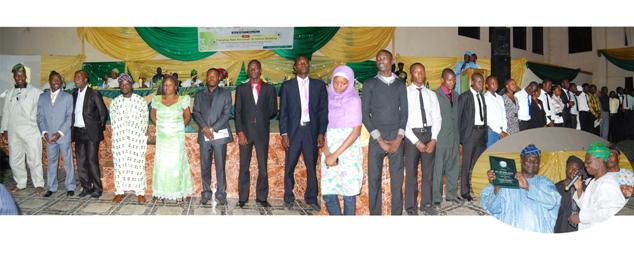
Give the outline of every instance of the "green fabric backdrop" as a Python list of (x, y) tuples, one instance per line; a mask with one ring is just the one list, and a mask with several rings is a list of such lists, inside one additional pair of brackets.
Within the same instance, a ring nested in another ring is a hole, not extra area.
[(543, 80), (547, 79), (551, 81), (556, 84), (560, 84), (563, 80), (567, 79), (567, 80), (571, 81), (577, 76), (581, 69), (572, 69), (547, 65), (531, 62), (527, 62), (526, 65), (530, 70)]
[(164, 56), (174, 60), (187, 61), (193, 61), (205, 58), (214, 54), (216, 52), (198, 52), (198, 42), (197, 27), (136, 27), (136, 31), (149, 46)]
[(314, 52), (318, 50), (331, 40), (332, 37), (336, 34), (339, 29), (338, 27), (294, 27), (294, 34), (293, 49), (272, 50), (279, 56), (292, 60), (301, 55), (305, 55), (310, 58)]
[(353, 69), (355, 77), (359, 82), (363, 83), (364, 81), (377, 75), (378, 70), (376, 67), (376, 61), (370, 60), (367, 61), (350, 63), (346, 64), (351, 68)]
[(121, 74), (125, 71), (125, 62), (87, 62), (82, 65), (82, 69), (88, 73), (89, 84), (96, 86), (102, 83), (102, 77), (107, 74), (110, 78), (110, 74), (113, 68), (117, 68)]
[(621, 59), (611, 56), (603, 51), (604, 50), (599, 50), (598, 53), (600, 57), (601, 55), (605, 56), (608, 61), (617, 66), (623, 69), (630, 71), (634, 71), (634, 60), (625, 60)]

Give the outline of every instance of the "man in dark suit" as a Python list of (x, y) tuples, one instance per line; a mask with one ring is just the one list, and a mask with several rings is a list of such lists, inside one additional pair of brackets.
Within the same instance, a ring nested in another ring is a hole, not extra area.
[(254, 144), (255, 145), (257, 161), (258, 161), (258, 175), (256, 187), (256, 202), (263, 207), (271, 207), (267, 201), (268, 191), (268, 184), (267, 167), (270, 124), (270, 119), (277, 114), (277, 95), (273, 86), (260, 80), (261, 72), (261, 63), (257, 60), (251, 60), (248, 65), (248, 71), (249, 80), (236, 89), (235, 122), (240, 154), (239, 193), (239, 200), (238, 204), (242, 209), (248, 200), (250, 184), (250, 175), (249, 168)]
[(300, 154), (303, 154), (304, 161), (307, 171), (307, 186), (304, 196), (305, 202), (311, 206), (315, 211), (320, 211), (318, 200), (318, 186), (316, 174), (316, 164), (317, 152), (324, 144), (324, 137), (328, 122), (328, 100), (325, 83), (320, 80), (312, 79), (308, 77), (310, 63), (307, 56), (300, 56), (295, 59), (295, 66), (296, 78), (284, 82), (281, 87), (280, 130), (282, 137), (282, 144), (286, 151), (284, 186), (284, 201), (287, 208), (292, 208), (295, 199), (293, 191), (295, 183), (294, 173)]
[(75, 149), (77, 164), (77, 169), (80, 182), (83, 189), (79, 196), (83, 197), (90, 194), (94, 198), (99, 198), (103, 191), (98, 157), (99, 145), (102, 139), (108, 112), (101, 95), (96, 91), (87, 86), (87, 72), (80, 70), (75, 73), (74, 80), (78, 89), (73, 93), (74, 102), (73, 125), (72, 138), (75, 143)]
[(212, 195), (211, 187), (211, 177), (212, 155), (215, 159), (217, 184), (216, 193), (216, 198), (219, 205), (227, 205), (226, 192), (226, 182), (225, 167), (227, 148), (227, 143), (233, 141), (233, 138), (229, 123), (232, 106), (231, 93), (222, 87), (218, 87), (220, 79), (220, 74), (217, 69), (213, 68), (207, 71), (206, 82), (207, 80), (207, 89), (197, 93), (193, 110), (193, 117), (199, 127), (198, 140), (200, 150), (201, 170), (201, 174), (203, 189), (201, 196), (201, 203), (205, 204), (210, 200)]
[(462, 162), (460, 176), (461, 180), (461, 198), (467, 201), (472, 201), (471, 193), (471, 174), (476, 161), (486, 148), (487, 140), (487, 112), (485, 100), (482, 94), (484, 79), (482, 75), (478, 73), (474, 73), (471, 77), (471, 85), (469, 91), (462, 93), (458, 99), (458, 114), (460, 143), (462, 144)]

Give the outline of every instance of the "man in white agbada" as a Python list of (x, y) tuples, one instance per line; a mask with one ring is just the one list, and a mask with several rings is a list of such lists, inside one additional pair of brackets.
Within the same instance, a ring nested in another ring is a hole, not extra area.
[(198, 79), (197, 74), (198, 74), (197, 70), (193, 69), (191, 72), (191, 77), (192, 78), (188, 79), (181, 84), (181, 87), (199, 87), (202, 82), (202, 81)]
[(1, 126), (2, 138), (8, 145), (9, 151), (9, 161), (14, 180), (16, 181), (17, 185), (11, 189), (12, 193), (25, 189), (27, 184), (27, 165), (30, 170), (32, 182), (38, 194), (41, 195), (44, 191), (44, 184), (42, 162), (42, 144), (41, 135), (36, 121), (38, 101), (41, 93), (41, 90), (32, 86), (27, 86), (25, 65), (17, 64), (12, 69), (15, 86), (7, 90), (3, 110)]
[(117, 68), (113, 68), (111, 72), (111, 78), (110, 76), (107, 80), (107, 86), (106, 88), (110, 89), (119, 87), (118, 79), (119, 71)]
[(145, 194), (146, 180), (145, 169), (147, 141), (147, 132), (149, 114), (148, 105), (143, 97), (136, 94), (132, 93), (132, 80), (130, 76), (124, 73), (118, 77), (119, 87), (121, 95), (115, 98), (110, 107), (110, 115), (112, 130), (112, 152), (114, 167), (115, 196), (113, 202), (118, 203), (123, 199), (125, 191), (134, 191), (139, 203), (145, 203)]
[(583, 230), (601, 223), (618, 213), (627, 202), (621, 190), (618, 181), (618, 173), (611, 173), (607, 171), (607, 164), (610, 152), (606, 145), (600, 142), (593, 142), (588, 148), (585, 158), (585, 166), (588, 173), (594, 177), (589, 182), (583, 191), (581, 179), (575, 182), (576, 193), (573, 198), (579, 208), (579, 213), (571, 215), (569, 221), (573, 224), (578, 224), (579, 230)]

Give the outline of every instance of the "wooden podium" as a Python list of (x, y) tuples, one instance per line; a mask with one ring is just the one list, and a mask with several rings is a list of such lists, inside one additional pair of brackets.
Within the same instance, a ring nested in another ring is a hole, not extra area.
[[(484, 69), (468, 69), (463, 71), (460, 75), (460, 93), (461, 93), (468, 90), (470, 86), (471, 82), (471, 76), (475, 73), (480, 73), (486, 80), (486, 78), (488, 74), (488, 70)], [(485, 82), (485, 80), (482, 81)]]

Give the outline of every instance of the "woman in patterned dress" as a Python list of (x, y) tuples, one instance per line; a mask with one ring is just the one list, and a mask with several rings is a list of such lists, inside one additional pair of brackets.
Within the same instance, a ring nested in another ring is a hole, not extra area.
[(191, 195), (193, 191), (192, 179), (185, 147), (185, 127), (191, 119), (190, 102), (189, 96), (178, 96), (177, 92), (176, 81), (172, 76), (166, 76), (163, 80), (163, 88), (162, 95), (158, 95), (153, 98), (151, 115), (152, 121), (156, 123), (156, 150), (154, 162), (152, 184), (153, 196), (161, 200), (176, 200), (178, 205), (183, 199)]
[(354, 215), (356, 208), (356, 196), (360, 193), (363, 176), (363, 156), (359, 138), (361, 131), (361, 101), (354, 87), (354, 73), (350, 67), (344, 65), (336, 68), (333, 72), (332, 78), (328, 88), (328, 126), (326, 134), (326, 145), (322, 150), (323, 154), (321, 162), (321, 190), (329, 215), (342, 215), (338, 196), (342, 194), (344, 202), (344, 215)]
[(511, 135), (520, 131), (519, 128), (519, 121), (518, 116), (519, 106), (516, 101), (514, 94), (518, 89), (516, 82), (512, 79), (510, 79), (505, 82), (505, 93), (503, 96), (504, 103), (507, 121), (507, 134)]

